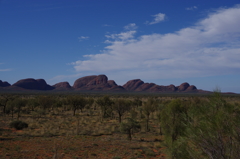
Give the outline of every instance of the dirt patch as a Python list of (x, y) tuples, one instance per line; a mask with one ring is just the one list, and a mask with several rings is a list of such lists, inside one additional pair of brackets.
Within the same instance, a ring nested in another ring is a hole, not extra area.
[(149, 142), (143, 142), (135, 136), (132, 141), (126, 140), (124, 135), (118, 134), (113, 135), (91, 136), (79, 135), (81, 136), (75, 136), (41, 137), (17, 137), (10, 140), (0, 140), (0, 158), (4, 159), (17, 158), (34, 159), (32, 158), (41, 159), (60, 158), (64, 159), (81, 158), (99, 158), (103, 159), (134, 158), (141, 158), (145, 157), (152, 158), (165, 158), (161, 153), (161, 148), (154, 146), (154, 141), (150, 142), (150, 140), (144, 139)]

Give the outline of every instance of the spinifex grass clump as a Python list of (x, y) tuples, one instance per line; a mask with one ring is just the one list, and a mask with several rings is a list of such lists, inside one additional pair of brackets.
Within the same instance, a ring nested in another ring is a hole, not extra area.
[(12, 128), (15, 128), (17, 130), (21, 130), (28, 127), (28, 124), (22, 121), (16, 120), (18, 121), (12, 121), (9, 126)]

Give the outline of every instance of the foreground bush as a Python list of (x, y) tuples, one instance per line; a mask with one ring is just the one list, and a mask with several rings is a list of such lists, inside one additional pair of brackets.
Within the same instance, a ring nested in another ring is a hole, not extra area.
[(16, 121), (12, 121), (9, 126), (12, 128), (15, 128), (17, 130), (21, 130), (28, 127), (28, 124), (22, 121), (18, 121), (20, 120)]
[(162, 128), (164, 135), (164, 140), (163, 145), (166, 149), (167, 157), (169, 159), (188, 159), (192, 158), (197, 159), (235, 159), (239, 158), (240, 154), (240, 110), (239, 106), (232, 104), (228, 103), (224, 100), (219, 92), (215, 92), (213, 96), (207, 100), (203, 101), (195, 100), (190, 103), (190, 105), (188, 101), (172, 100), (169, 104), (165, 106), (161, 113), (161, 122)]

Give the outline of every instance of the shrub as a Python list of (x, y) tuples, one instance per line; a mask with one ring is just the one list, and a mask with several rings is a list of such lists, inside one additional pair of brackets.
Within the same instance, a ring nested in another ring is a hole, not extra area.
[(28, 124), (22, 121), (16, 120), (18, 121), (13, 121), (10, 123), (10, 127), (13, 128), (15, 128), (17, 130), (22, 130), (23, 128), (27, 128), (28, 126)]
[(120, 129), (122, 132), (126, 132), (128, 135), (128, 139), (131, 140), (132, 138), (133, 131), (139, 131), (141, 127), (139, 123), (135, 120), (131, 118), (128, 118), (128, 121), (126, 122), (121, 123), (120, 128)]

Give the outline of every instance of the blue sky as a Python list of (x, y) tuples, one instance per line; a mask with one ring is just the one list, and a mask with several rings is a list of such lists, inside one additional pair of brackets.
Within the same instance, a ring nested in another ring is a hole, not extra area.
[(177, 86), (185, 81), (201, 89), (213, 91), (217, 86), (224, 92), (233, 92), (240, 93), (240, 9), (240, 0), (203, 0), (199, 1), (193, 0), (184, 0), (180, 1), (172, 0), (165, 1), (161, 0), (0, 0), (0, 80), (7, 81), (12, 84), (21, 79), (30, 78), (44, 78), (50, 85), (60, 82), (67, 81), (72, 85), (77, 78), (89, 75), (105, 74), (111, 79), (115, 80), (117, 84), (121, 85), (132, 79), (141, 79), (145, 82), (153, 82), (159, 85), (166, 85), (173, 84)]

